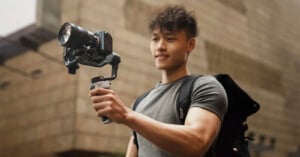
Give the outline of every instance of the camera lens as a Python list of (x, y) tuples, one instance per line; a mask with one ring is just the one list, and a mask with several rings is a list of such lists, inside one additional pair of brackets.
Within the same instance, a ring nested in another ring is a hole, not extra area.
[(58, 40), (60, 45), (65, 47), (75, 49), (91, 46), (95, 47), (97, 43), (98, 38), (92, 33), (72, 23), (65, 23), (61, 28), (58, 35)]
[(67, 26), (63, 28), (60, 36), (61, 36), (59, 40), (59, 44), (61, 45), (65, 45), (68, 41), (71, 35), (71, 27), (72, 26), (68, 25)]

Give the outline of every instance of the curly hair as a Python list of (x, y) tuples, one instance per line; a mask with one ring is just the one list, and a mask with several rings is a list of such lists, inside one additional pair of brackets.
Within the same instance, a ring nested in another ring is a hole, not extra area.
[(167, 6), (158, 10), (159, 11), (155, 12), (149, 24), (149, 30), (152, 31), (155, 29), (159, 28), (161, 30), (167, 30), (172, 32), (174, 31), (178, 31), (183, 30), (187, 33), (187, 37), (193, 38), (191, 37), (195, 37), (199, 34), (198, 33), (197, 23), (193, 12), (187, 12), (185, 8), (181, 6), (176, 5), (174, 6)]

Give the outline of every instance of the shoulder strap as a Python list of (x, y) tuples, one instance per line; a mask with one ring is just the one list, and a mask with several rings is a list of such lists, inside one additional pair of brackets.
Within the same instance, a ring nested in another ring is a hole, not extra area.
[(179, 90), (177, 102), (177, 113), (180, 120), (183, 125), (188, 111), (191, 104), (191, 97), (193, 89), (194, 82), (198, 79), (197, 78), (201, 77), (201, 75), (195, 76), (197, 75), (191, 75), (187, 76), (179, 89)]
[[(137, 98), (134, 103), (132, 107), (132, 110), (135, 111), (139, 103), (153, 90), (150, 90), (146, 92)], [(133, 141), (137, 148), (138, 150), (139, 146), (137, 139), (137, 135), (135, 131), (133, 131), (134, 141)]]

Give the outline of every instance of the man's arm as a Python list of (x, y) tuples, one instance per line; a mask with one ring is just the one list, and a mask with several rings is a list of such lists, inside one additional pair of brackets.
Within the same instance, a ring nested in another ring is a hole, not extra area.
[(181, 125), (167, 124), (159, 122), (138, 113), (132, 114), (129, 115), (128, 121), (125, 122), (125, 124), (150, 141), (157, 146), (173, 154), (180, 156), (187, 156), (189, 157), (198, 156), (196, 157), (203, 156), (211, 145), (218, 133), (221, 123), (221, 121), (218, 116), (211, 112), (200, 108), (191, 108), (187, 116), (186, 120), (185, 125)]
[(138, 156), (137, 149), (137, 148), (133, 141), (134, 141), (134, 136), (131, 136), (131, 137), (128, 144), (126, 155), (126, 157), (137, 157)]
[(215, 114), (207, 110), (196, 107), (192, 107), (189, 111), (186, 118), (185, 125), (180, 125), (168, 124), (156, 121), (150, 118), (139, 113), (133, 111), (124, 105), (115, 93), (111, 90), (100, 88), (95, 89), (91, 90), (91, 97), (93, 104), (94, 108), (97, 112), (98, 116), (107, 116), (115, 122), (120, 123), (126, 125), (150, 141), (157, 146), (173, 154), (180, 156), (196, 156), (198, 157), (204, 155), (217, 135), (221, 125), (221, 121), (219, 117)]

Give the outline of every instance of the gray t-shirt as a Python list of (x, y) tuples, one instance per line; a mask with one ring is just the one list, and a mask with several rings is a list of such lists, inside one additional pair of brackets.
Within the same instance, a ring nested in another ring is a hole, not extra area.
[[(162, 122), (172, 124), (181, 124), (177, 114), (176, 104), (178, 93), (179, 88), (183, 82), (185, 77), (170, 83), (158, 83), (155, 87), (139, 104), (136, 109), (136, 111), (156, 120)], [(222, 86), (214, 77), (210, 76), (202, 76), (197, 79), (194, 84), (191, 101), (191, 107), (199, 107), (205, 109), (214, 113), (222, 120), (226, 112), (227, 108), (227, 98), (225, 90)], [(137, 139), (139, 147), (138, 151), (139, 157), (171, 157), (175, 155), (173, 155), (159, 148), (153, 144), (143, 137), (137, 134)]]

